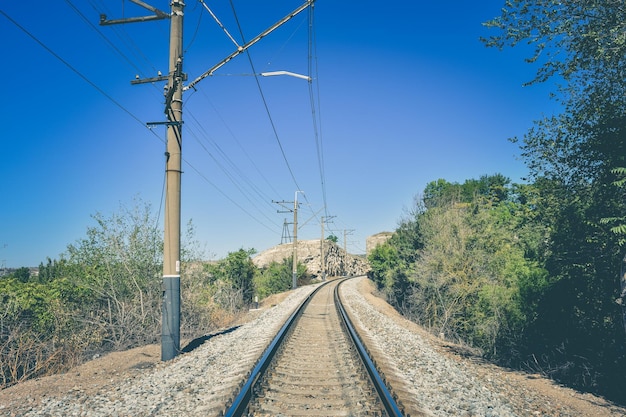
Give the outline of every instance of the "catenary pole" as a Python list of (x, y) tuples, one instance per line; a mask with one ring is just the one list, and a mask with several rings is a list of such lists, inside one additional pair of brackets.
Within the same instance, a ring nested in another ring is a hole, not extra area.
[(181, 0), (173, 0), (171, 4), (171, 11), (169, 65), (169, 74), (166, 92), (167, 140), (166, 163), (166, 189), (164, 219), (163, 296), (162, 315), (161, 358), (164, 362), (173, 358), (180, 352), (180, 260), (181, 190), (182, 132), (183, 52), (182, 48), (184, 4)]
[(298, 203), (297, 199), (298, 193), (303, 193), (303, 191), (296, 191), (294, 201), (294, 233), (293, 243), (292, 270), (292, 289), (297, 289), (297, 260), (298, 262), (297, 255), (297, 217)]
[(326, 277), (325, 272), (325, 266), (324, 245), (324, 216), (322, 216), (321, 219), (321, 228), (320, 249), (320, 264), (322, 282), (323, 280), (324, 282)]
[(325, 221), (326, 221), (335, 217), (337, 216), (322, 216), (321, 219), (321, 233), (320, 246), (321, 268), (321, 273), (322, 281), (326, 281), (326, 257), (324, 251), (324, 225)]
[(170, 18), (169, 75), (133, 80), (130, 84), (140, 84), (167, 81), (165, 92), (165, 104), (166, 122), (154, 122), (147, 125), (158, 125), (165, 124), (167, 128), (166, 169), (166, 185), (164, 218), (163, 295), (162, 314), (161, 357), (163, 361), (171, 359), (177, 355), (180, 350), (180, 230), (182, 135), (182, 99), (184, 74), (182, 70), (183, 54), (182, 48), (184, 5), (183, 0), (171, 0), (171, 14), (162, 11), (140, 0), (129, 0), (133, 3), (154, 13), (154, 15), (109, 20), (105, 14), (100, 14), (100, 25), (112, 25), (166, 19)]
[[(200, 81), (279, 27), (313, 4), (314, 0), (309, 0), (246, 44), (238, 47), (236, 52), (230, 55), (185, 87), (183, 86), (186, 76), (183, 72), (183, 20), (185, 3), (181, 0), (171, 0), (171, 13), (168, 14), (140, 0), (129, 0), (133, 3), (154, 13), (154, 15), (111, 20), (104, 14), (100, 14), (100, 25), (110, 25), (166, 19), (170, 19), (169, 75), (133, 80), (131, 84), (153, 83), (167, 80), (165, 103), (166, 122), (154, 122), (147, 125), (158, 125), (163, 124), (167, 125), (166, 177), (163, 266), (163, 295), (162, 314), (161, 357), (163, 361), (174, 358), (180, 352), (180, 252), (182, 149), (182, 125), (183, 91), (194, 87)], [(294, 202), (294, 243), (293, 288), (297, 288), (297, 193), (303, 191), (296, 191), (296, 198)], [(285, 75), (299, 75), (285, 72)]]

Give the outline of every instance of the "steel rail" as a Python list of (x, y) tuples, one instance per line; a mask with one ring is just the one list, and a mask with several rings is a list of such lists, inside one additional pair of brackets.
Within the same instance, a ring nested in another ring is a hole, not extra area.
[(366, 349), (354, 327), (344, 307), (339, 294), (339, 288), (348, 278), (342, 280), (335, 288), (334, 292), (335, 304), (339, 311), (344, 324), (363, 362), (373, 384), (387, 412), (390, 417), (399, 417), (403, 416), (402, 412), (377, 369), (373, 361), (370, 357)]
[(253, 389), (257, 381), (263, 374), (270, 364), (278, 349), (285, 338), (290, 328), (296, 321), (302, 311), (310, 301), (313, 296), (322, 288), (330, 282), (321, 285), (312, 292), (292, 314), (281, 328), (253, 369), (248, 379), (245, 383), (229, 408), (224, 415), (224, 417), (239, 417), (243, 416), (249, 404)]
[[(289, 317), (263, 354), (251, 372), (249, 378), (243, 385), (240, 391), (226, 412), (223, 417), (240, 417), (245, 415), (248, 406), (256, 383), (269, 366), (272, 360), (288, 333), (312, 298), (319, 290), (333, 281), (328, 281), (314, 290)], [(402, 417), (402, 412), (384, 382), (368, 354), (342, 304), (338, 291), (339, 285), (349, 278), (345, 278), (335, 287), (334, 294), (335, 304), (339, 311), (344, 325), (360, 356), (385, 409), (390, 417)]]

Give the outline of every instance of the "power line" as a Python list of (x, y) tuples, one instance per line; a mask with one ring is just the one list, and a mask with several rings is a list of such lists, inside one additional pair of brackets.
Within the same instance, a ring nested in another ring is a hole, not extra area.
[(222, 190), (218, 186), (212, 182), (194, 166), (187, 161), (183, 157), (183, 161), (188, 165), (206, 182), (210, 185), (224, 197), (255, 221), (272, 232), (276, 232), (276, 229), (268, 226), (239, 204)]
[[(126, 113), (133, 119), (138, 122), (143, 126), (146, 127), (145, 123), (107, 93), (95, 83), (50, 48), (29, 31), (12, 18), (4, 11), (0, 9), (0, 13), (14, 25), (42, 47), (55, 58), (61, 62), (73, 72), (90, 85), (102, 95)], [(165, 143), (164, 139), (160, 137), (150, 129), (147, 129), (162, 142)]]
[(111, 41), (90, 21), (92, 20), (88, 18), (69, 0), (65, 0), (66, 2), (83, 21), (95, 32), (119, 55), (131, 66), (135, 69), (137, 73), (141, 73), (141, 70)]
[[(250, 195), (254, 195), (254, 193), (248, 193), (243, 190), (243, 186), (229, 170), (207, 149), (203, 142), (193, 130), (189, 131), (203, 149), (232, 183), (240, 192), (249, 203), (255, 208), (268, 220), (272, 223), (272, 219), (270, 218), (251, 200)], [(214, 144), (227, 162), (238, 176), (242, 178), (245, 183), (254, 191), (258, 192), (258, 188), (255, 187), (250, 180), (246, 178), (243, 174), (221, 150), (216, 144)], [(260, 201), (264, 202), (268, 200), (263, 200), (266, 196), (261, 195), (259, 191)], [(191, 117), (198, 122), (192, 115)]]
[[(301, 189), (296, 179), (293, 171), (290, 165), (280, 139), (266, 99), (260, 84), (259, 79), (256, 73), (252, 59), (248, 49), (245, 50), (254, 76), (257, 87), (261, 96), (262, 101), (276, 140), (284, 160), (292, 179), (297, 189)], [(230, 0), (231, 6), (240, 35), (244, 43), (246, 43), (244, 34), (241, 26), (232, 0)]]
[[(274, 195), (278, 195), (278, 193), (275, 189), (271, 183), (259, 168), (239, 140), (233, 131), (230, 127), (226, 122), (219, 111), (203, 90), (199, 90), (204, 98), (205, 98), (215, 113), (229, 133), (232, 141), (236, 144), (241, 152), (245, 157), (249, 163), (254, 169), (259, 176), (265, 183)], [(206, 131), (198, 120), (199, 127), (206, 133)], [(212, 141), (217, 149), (220, 146), (214, 141)], [(264, 197), (265, 202), (271, 199), (270, 198)], [(208, 138), (208, 132), (207, 135)]]
[[(314, 94), (312, 81), (309, 81), (309, 95), (316, 148), (321, 184), (323, 203), (325, 214), (328, 218), (327, 203), (326, 182), (323, 145), (321, 131), (321, 117), (319, 122), (316, 114), (315, 94)], [(309, 10), (309, 21), (308, 64), (309, 80), (316, 79), (317, 93), (319, 98), (319, 75), (317, 71), (317, 61), (316, 44), (314, 26), (314, 3)], [(314, 67), (315, 69), (315, 77), (312, 76)], [(318, 113), (321, 113), (319, 107), (318, 101)], [(316, 65), (312, 66), (315, 58)], [(320, 128), (318, 129), (318, 123)]]

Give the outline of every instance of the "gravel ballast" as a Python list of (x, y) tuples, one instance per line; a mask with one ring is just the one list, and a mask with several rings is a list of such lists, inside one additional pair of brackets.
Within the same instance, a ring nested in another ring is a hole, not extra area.
[[(355, 278), (342, 285), (342, 295), (356, 324), (366, 332), (366, 337), (378, 352), (384, 352), (387, 367), (396, 374), (389, 380), (401, 382), (403, 390), (413, 396), (426, 416), (563, 416), (625, 416), (626, 409), (613, 406), (597, 398), (541, 382), (524, 375), (456, 355), (445, 347), (451, 344), (425, 333), (422, 329), (400, 317), (383, 302), (369, 294), (370, 282), (365, 278)], [(234, 330), (212, 337), (199, 347), (168, 362), (159, 362), (153, 367), (142, 369), (111, 382), (94, 393), (78, 385), (62, 395), (41, 396), (35, 400), (24, 396), (21, 401), (0, 402), (0, 416), (211, 416), (218, 415), (283, 323), (296, 307), (317, 286), (306, 286), (293, 291), (279, 304), (263, 311), (254, 319)], [(536, 390), (537, 386), (549, 388)]]

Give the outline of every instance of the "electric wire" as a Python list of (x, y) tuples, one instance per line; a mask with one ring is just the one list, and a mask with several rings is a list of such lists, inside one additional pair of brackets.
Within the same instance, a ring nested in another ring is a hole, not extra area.
[[(231, 176), (233, 175), (228, 174), (227, 170), (215, 159), (216, 164), (220, 165), (222, 169), (227, 175), (231, 181), (240, 191), (243, 195), (247, 197), (247, 195), (241, 188), (237, 183), (235, 179)], [(142, 53), (140, 49), (136, 46), (135, 42), (131, 39), (128, 39), (125, 43), (130, 46), (137, 51), (138, 54), (146, 60), (147, 60), (146, 55)], [(195, 171), (199, 172), (201, 171), (187, 160), (188, 159), (183, 158), (184, 163)], [(105, 35), (100, 34), (102, 33), (92, 26), (93, 29), (106, 39)], [(181, 138), (177, 131), (176, 134), (176, 139), (180, 142)], [(196, 27), (196, 34), (198, 31), (200, 22), (200, 18)], [(173, 117), (172, 113), (171, 115), (168, 108), (168, 113), (170, 118), (171, 118)], [(258, 222), (260, 221), (256, 218), (257, 217), (252, 216), (252, 218)], [(186, 47), (189, 48), (193, 42), (194, 37), (193, 39), (192, 37), (192, 42)], [(250, 213), (245, 210), (243, 212), (249, 215)], [(122, 55), (123, 55), (119, 49), (115, 49)], [(212, 184), (215, 188), (220, 189), (214, 184)], [(130, 60), (129, 59), (125, 57), (126, 60), (130, 62)], [(132, 66), (136, 69), (138, 68), (134, 65)], [(272, 219), (269, 218), (268, 219), (271, 223)], [(80, 14), (82, 18), (85, 15)], [(270, 198), (267, 198), (263, 201), (266, 201)], [(196, 136), (196, 140), (198, 140), (199, 142), (199, 140)], [(256, 207), (252, 201), (251, 203)], [(267, 224), (263, 226), (267, 227)], [(156, 86), (154, 87), (158, 90)], [(119, 34), (117, 35), (121, 37)], [(154, 69), (154, 65), (152, 65), (153, 67)], [(212, 154), (211, 157), (213, 157), (214, 158)], [(258, 211), (262, 212), (261, 210)], [(140, 69), (139, 72), (141, 72)], [(195, 33), (194, 36), (195, 38)]]
[[(270, 222), (275, 222), (271, 218), (266, 215), (250, 197), (254, 193), (247, 192), (243, 189), (243, 185), (237, 180), (236, 175), (232, 174), (210, 151), (205, 145), (198, 134), (195, 131), (188, 127), (188, 131), (201, 147), (215, 163), (220, 170), (224, 173), (229, 180), (252, 206), (256, 209)], [(248, 186), (254, 191), (255, 187), (243, 174), (221, 149), (217, 146), (218, 151), (238, 176), (242, 177)], [(267, 199), (262, 195), (260, 193), (260, 202), (267, 203)], [(194, 121), (199, 124), (199, 121), (193, 116), (191, 116)]]
[[(13, 24), (21, 30), (57, 59), (109, 100), (145, 127), (145, 123), (127, 109), (74, 67), (41, 41), (2, 10), (0, 10), (1, 13)], [(183, 158), (183, 161), (205, 181), (241, 210), (260, 224), (272, 231), (276, 231), (257, 218), (234, 200), (213, 183), (194, 166), (190, 162)], [(136, 65), (107, 38), (85, 18), (84, 14), (78, 10), (70, 0), (66, 0), (67, 4), (101, 36), (125, 61), (139, 72), (141, 72)], [(266, 101), (264, 95), (257, 77), (255, 77), (260, 92), (277, 141), (292, 178), (298, 189), (300, 188), (297, 182), (287, 159)], [(148, 128), (152, 134), (156, 136), (161, 142), (166, 143), (164, 139), (155, 133), (153, 129)], [(131, 39), (130, 43), (134, 49), (138, 50), (139, 54), (145, 57)], [(251, 57), (248, 52), (249, 64), (254, 68)], [(238, 27), (243, 38), (241, 26)], [(235, 11), (231, 1), (231, 5)], [(233, 165), (231, 160), (229, 163)]]
[[(252, 168), (256, 171), (258, 177), (262, 179), (270, 190), (275, 195), (279, 195), (272, 184), (254, 161), (246, 149), (241, 143), (222, 115), (219, 110), (207, 95), (204, 90), (194, 90), (194, 94), (199, 91), (201, 95), (211, 107), (224, 127), (230, 135), (231, 140), (235, 143)], [(229, 161), (229, 165), (233, 166), (237, 171), (241, 172), (228, 156), (214, 140), (210, 141), (217, 150)], [(252, 187), (256, 189), (257, 194), (263, 194), (259, 186), (254, 185), (242, 172), (241, 176), (245, 181), (250, 183)], [(202, 124), (192, 113), (192, 118), (196, 121), (199, 127), (209, 139), (210, 136)], [(264, 199), (267, 201), (271, 200), (271, 197), (264, 195)]]
[(223, 152), (219, 146), (216, 148), (218, 152), (225, 160), (230, 168), (226, 167), (220, 161), (205, 145), (198, 134), (192, 131), (192, 135), (197, 140), (201, 147), (215, 163), (215, 164), (224, 174), (229, 180), (251, 204), (269, 220), (273, 220), (267, 217), (257, 204), (252, 201), (251, 198), (252, 197), (262, 204), (270, 206), (268, 197), (262, 193), (258, 187), (248, 178), (245, 175)]
[[(193, 34), (191, 39), (183, 51), (183, 56), (187, 53), (190, 47), (194, 44), (198, 34), (202, 20), (203, 12), (202, 14), (202, 10), (199, 14), (198, 20)], [(194, 9), (195, 11), (195, 6)]]
[[(158, 73), (158, 68), (147, 56), (140, 47), (139, 48), (133, 39), (124, 28), (124, 25), (111, 25), (110, 27), (113, 32), (118, 38), (132, 53), (138, 61), (142, 61), (152, 68), (151, 73), (153, 74)], [(106, 10), (105, 4), (100, 1), (101, 6), (96, 6), (93, 0), (89, 0), (94, 10), (100, 14), (102, 10)], [(144, 73), (150, 73), (147, 71), (143, 72), (138, 72), (144, 77)], [(122, 17), (125, 14), (123, 10)], [(157, 27), (161, 27), (158, 24)]]
[[(321, 130), (321, 118), (318, 120), (316, 113), (315, 95), (313, 89), (313, 84), (310, 80), (308, 84), (309, 90), (309, 95), (314, 133), (320, 177), (322, 191), (323, 205), (325, 212), (325, 216), (328, 217), (328, 211), (325, 170), (323, 144)], [(319, 75), (317, 72), (318, 65), (313, 66), (313, 57), (317, 58), (314, 25), (314, 3), (309, 8), (309, 34), (308, 51), (309, 80), (313, 79), (312, 75), (315, 67), (315, 76), (318, 96), (319, 98)], [(321, 114), (318, 101), (318, 114)]]
[(90, 19), (85, 16), (83, 12), (78, 9), (72, 2), (71, 0), (65, 0), (66, 2), (83, 21), (93, 30), (119, 55), (132, 67), (136, 70), (137, 73), (142, 73), (138, 66), (137, 66), (111, 41), (92, 23)]
[[(260, 84), (258, 76), (255, 75), (255, 81), (260, 94), (267, 115), (275, 137), (286, 165), (297, 190), (301, 189), (296, 179), (293, 171), (290, 165), (280, 139), (266, 99)], [(233, 1), (231, 0), (230, 1), (231, 6), (240, 35), (245, 45), (245, 37), (236, 12)], [(248, 49), (245, 50), (254, 75), (256, 73), (251, 56)]]
[[(94, 25), (92, 24), (90, 19), (85, 16), (75, 5), (70, 4), (77, 14), (87, 23), (89, 27), (97, 33), (113, 50), (115, 52), (135, 70), (134, 74), (138, 77), (146, 78), (147, 72), (143, 70), (115, 45), (115, 43)], [(141, 60), (147, 62), (152, 68), (152, 73), (158, 72), (156, 69), (156, 65), (148, 59), (146, 55), (130, 38), (126, 32), (121, 29), (126, 37), (127, 40), (122, 39), (121, 33), (114, 27), (112, 29), (119, 39), (133, 50), (136, 51), (133, 55), (141, 57)], [(94, 11), (99, 14), (106, 14), (101, 12), (107, 10), (104, 4), (97, 6), (93, 0), (89, 0), (89, 2)], [(163, 93), (159, 89), (155, 83), (151, 83), (152, 88), (157, 95), (161, 97)], [(71, 0), (66, 0), (69, 4)]]
[[(91, 86), (102, 95), (131, 117), (133, 119), (145, 127), (146, 127), (145, 123), (141, 120), (129, 110), (107, 93), (95, 83), (50, 48), (25, 28), (7, 14), (7, 13), (0, 9), (0, 13), (15, 26), (37, 43), (55, 58), (65, 65), (68, 68)], [(147, 129), (162, 142), (165, 143), (165, 140), (150, 129)]]
[(222, 190), (214, 183), (207, 178), (201, 171), (187, 161), (183, 159), (201, 178), (215, 189), (220, 194), (243, 212), (262, 226), (266, 228), (273, 233), (277, 233), (275, 229), (268, 226), (247, 210)]

